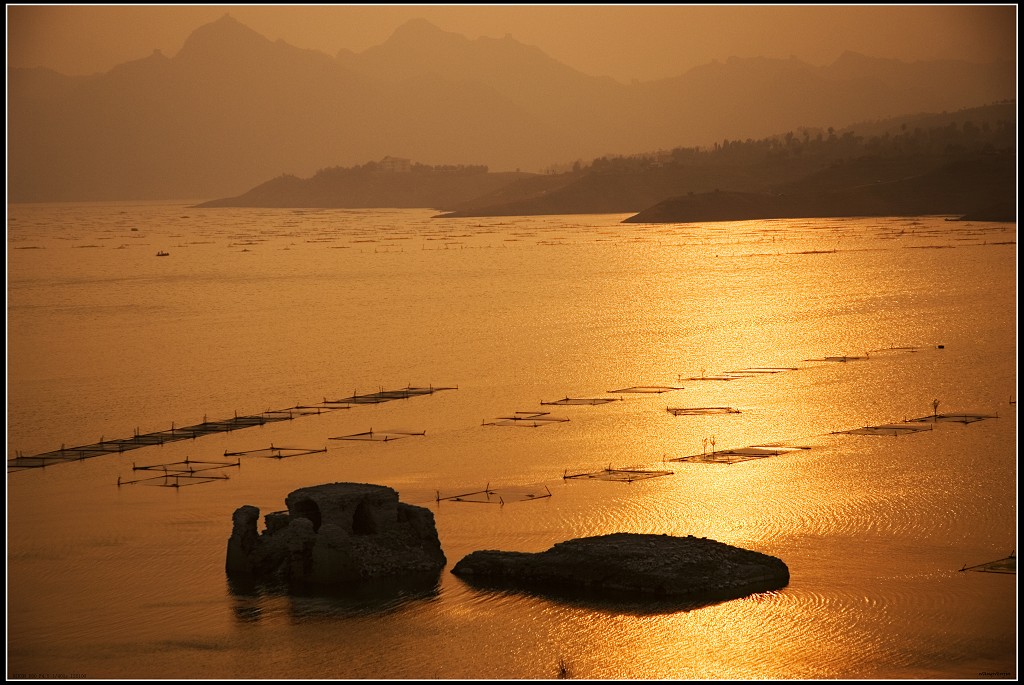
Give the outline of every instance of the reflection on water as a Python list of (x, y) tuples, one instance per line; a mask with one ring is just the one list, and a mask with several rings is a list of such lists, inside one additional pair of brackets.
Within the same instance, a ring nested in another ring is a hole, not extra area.
[(440, 591), (439, 574), (431, 574), (422, 577), (404, 578), (400, 580), (380, 580), (355, 583), (335, 588), (305, 588), (269, 587), (263, 584), (232, 578), (228, 579), (228, 589), (235, 601), (234, 608), (236, 618), (241, 622), (258, 622), (268, 613), (273, 614), (274, 610), (267, 611), (265, 607), (279, 607), (283, 600), (287, 605), (289, 617), (294, 621), (339, 619), (390, 614), (401, 610), (408, 604), (436, 599)]
[(735, 595), (716, 598), (692, 599), (646, 596), (627, 593), (601, 592), (563, 586), (544, 589), (518, 587), (511, 584), (493, 581), (485, 582), (469, 577), (461, 579), (481, 595), (477, 601), (489, 602), (499, 601), (504, 597), (521, 594), (549, 600), (557, 604), (613, 615), (647, 616), (691, 611), (748, 595), (760, 593), (740, 592)]
[[(12, 473), (8, 477), (8, 673), (83, 673), (94, 678), (554, 678), (563, 659), (577, 679), (975, 678), (990, 672), (1016, 677), (1015, 575), (958, 572), (966, 565), (1002, 558), (1016, 546), (1016, 225), (948, 222), (941, 217), (755, 221), (696, 225), (622, 225), (622, 216), (526, 217), (433, 221), (428, 210), (193, 210), (170, 204), (10, 206), (8, 278), (8, 452), (26, 455), (276, 409), (404, 387), (458, 387), (448, 392), (344, 409)], [(338, 597), (300, 596), (226, 585), (223, 563), (233, 510), (246, 503), (270, 512), (299, 487), (342, 481), (377, 483), (432, 511), (449, 566), (478, 548), (538, 552), (566, 539), (623, 531), (705, 537), (779, 557), (792, 572), (788, 587), (725, 602), (666, 611), (474, 589), (445, 571), (425, 587)], [(225, 460), (224, 453), (244, 453), (229, 477), (182, 488), (116, 487), (138, 465)], [(977, 423), (933, 422), (927, 431), (878, 435), (840, 433), (931, 415), (937, 398), (944, 413), (996, 415)], [(775, 444), (810, 448), (726, 463), (672, 461), (707, 451)], [(673, 472), (645, 480), (563, 479), (610, 468)], [(500, 418), (548, 411), (564, 420), (531, 427), (483, 425)], [(328, 441), (329, 437), (405, 430), (423, 433), (414, 439)], [(278, 459), (259, 456), (268, 446), (327, 450)], [(670, 413), (669, 408), (730, 407), (740, 413)], [(560, 397), (616, 401), (542, 405)], [(669, 388), (663, 393), (608, 393), (631, 388)]]

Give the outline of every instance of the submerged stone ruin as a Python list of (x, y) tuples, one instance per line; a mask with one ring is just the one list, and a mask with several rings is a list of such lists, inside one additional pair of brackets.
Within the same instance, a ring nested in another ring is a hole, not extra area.
[(433, 514), (429, 509), (399, 502), (398, 492), (386, 486), (355, 483), (333, 483), (298, 489), (286, 497), (287, 510), (266, 515), (264, 533), (258, 533), (259, 508), (248, 505), (238, 508), (233, 515), (233, 530), (227, 545), (226, 572), (232, 578), (287, 584), (292, 587), (327, 587), (373, 580), (397, 580), (440, 573), (446, 563), (435, 526)]
[(575, 539), (556, 544), (545, 552), (529, 553), (487, 550), (470, 553), (456, 564), (452, 573), (474, 583), (560, 594), (569, 593), (611, 596), (642, 596), (700, 601), (725, 600), (785, 587), (789, 580), (789, 568), (779, 558), (703, 538), (627, 533)]

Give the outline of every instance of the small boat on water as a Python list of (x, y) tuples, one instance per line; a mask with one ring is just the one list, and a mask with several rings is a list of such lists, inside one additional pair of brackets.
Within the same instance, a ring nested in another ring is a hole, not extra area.
[(169, 256), (169, 252), (163, 251), (161, 250), (156, 253), (156, 256), (160, 257), (161, 256)]

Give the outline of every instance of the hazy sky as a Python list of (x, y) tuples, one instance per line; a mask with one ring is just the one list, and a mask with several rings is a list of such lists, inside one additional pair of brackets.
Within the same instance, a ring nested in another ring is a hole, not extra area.
[(906, 60), (949, 58), (981, 62), (1016, 58), (1016, 5), (814, 6), (558, 5), (324, 5), (302, 6), (227, 5), (159, 6), (7, 5), (8, 64), (15, 67), (48, 67), (66, 74), (89, 74), (106, 71), (119, 63), (148, 56), (155, 48), (173, 57), (193, 30), (227, 13), (266, 37), (334, 55), (343, 47), (358, 52), (385, 41), (397, 26), (412, 18), (424, 17), (442, 29), (475, 38), (512, 36), (587, 74), (612, 76), (624, 82), (675, 76), (697, 65), (734, 56), (796, 57), (815, 65), (827, 65), (845, 50)]

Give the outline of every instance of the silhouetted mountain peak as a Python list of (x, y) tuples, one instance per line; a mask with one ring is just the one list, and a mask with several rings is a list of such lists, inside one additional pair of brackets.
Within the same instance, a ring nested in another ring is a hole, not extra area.
[(445, 31), (423, 18), (413, 18), (400, 25), (386, 42), (414, 40), (425, 38), (435, 39), (440, 36), (455, 36), (463, 38), (460, 34)]
[(146, 57), (121, 64), (114, 67), (113, 71), (125, 66), (125, 65), (138, 64), (163, 64), (169, 61), (168, 57), (164, 55), (160, 49), (155, 49)]
[(530, 99), (579, 87), (585, 83), (588, 88), (592, 79), (555, 60), (538, 48), (521, 43), (508, 34), (502, 38), (479, 37), (473, 40), (459, 33), (446, 31), (423, 19), (413, 19), (402, 24), (384, 43), (371, 47), (358, 55), (343, 49), (336, 55), (340, 63), (364, 75), (393, 82), (422, 79), (432, 74), (453, 81), (477, 81), (504, 93), (531, 91)]
[(273, 44), (265, 37), (241, 23), (229, 14), (226, 14), (219, 19), (196, 29), (186, 40), (178, 55), (179, 59), (188, 59), (213, 57), (231, 53), (242, 53), (257, 50), (264, 50)]
[(399, 26), (388, 39), (378, 46), (372, 47), (365, 52), (363, 56), (386, 55), (396, 56), (401, 55), (416, 61), (422, 58), (434, 57), (438, 51), (448, 54), (464, 54), (471, 50), (472, 41), (460, 34), (446, 31), (421, 18), (416, 18), (408, 21)]
[(117, 65), (100, 78), (111, 79), (117, 82), (123, 79), (144, 78), (153, 78), (167, 68), (172, 61), (158, 49), (154, 49), (149, 56)]

